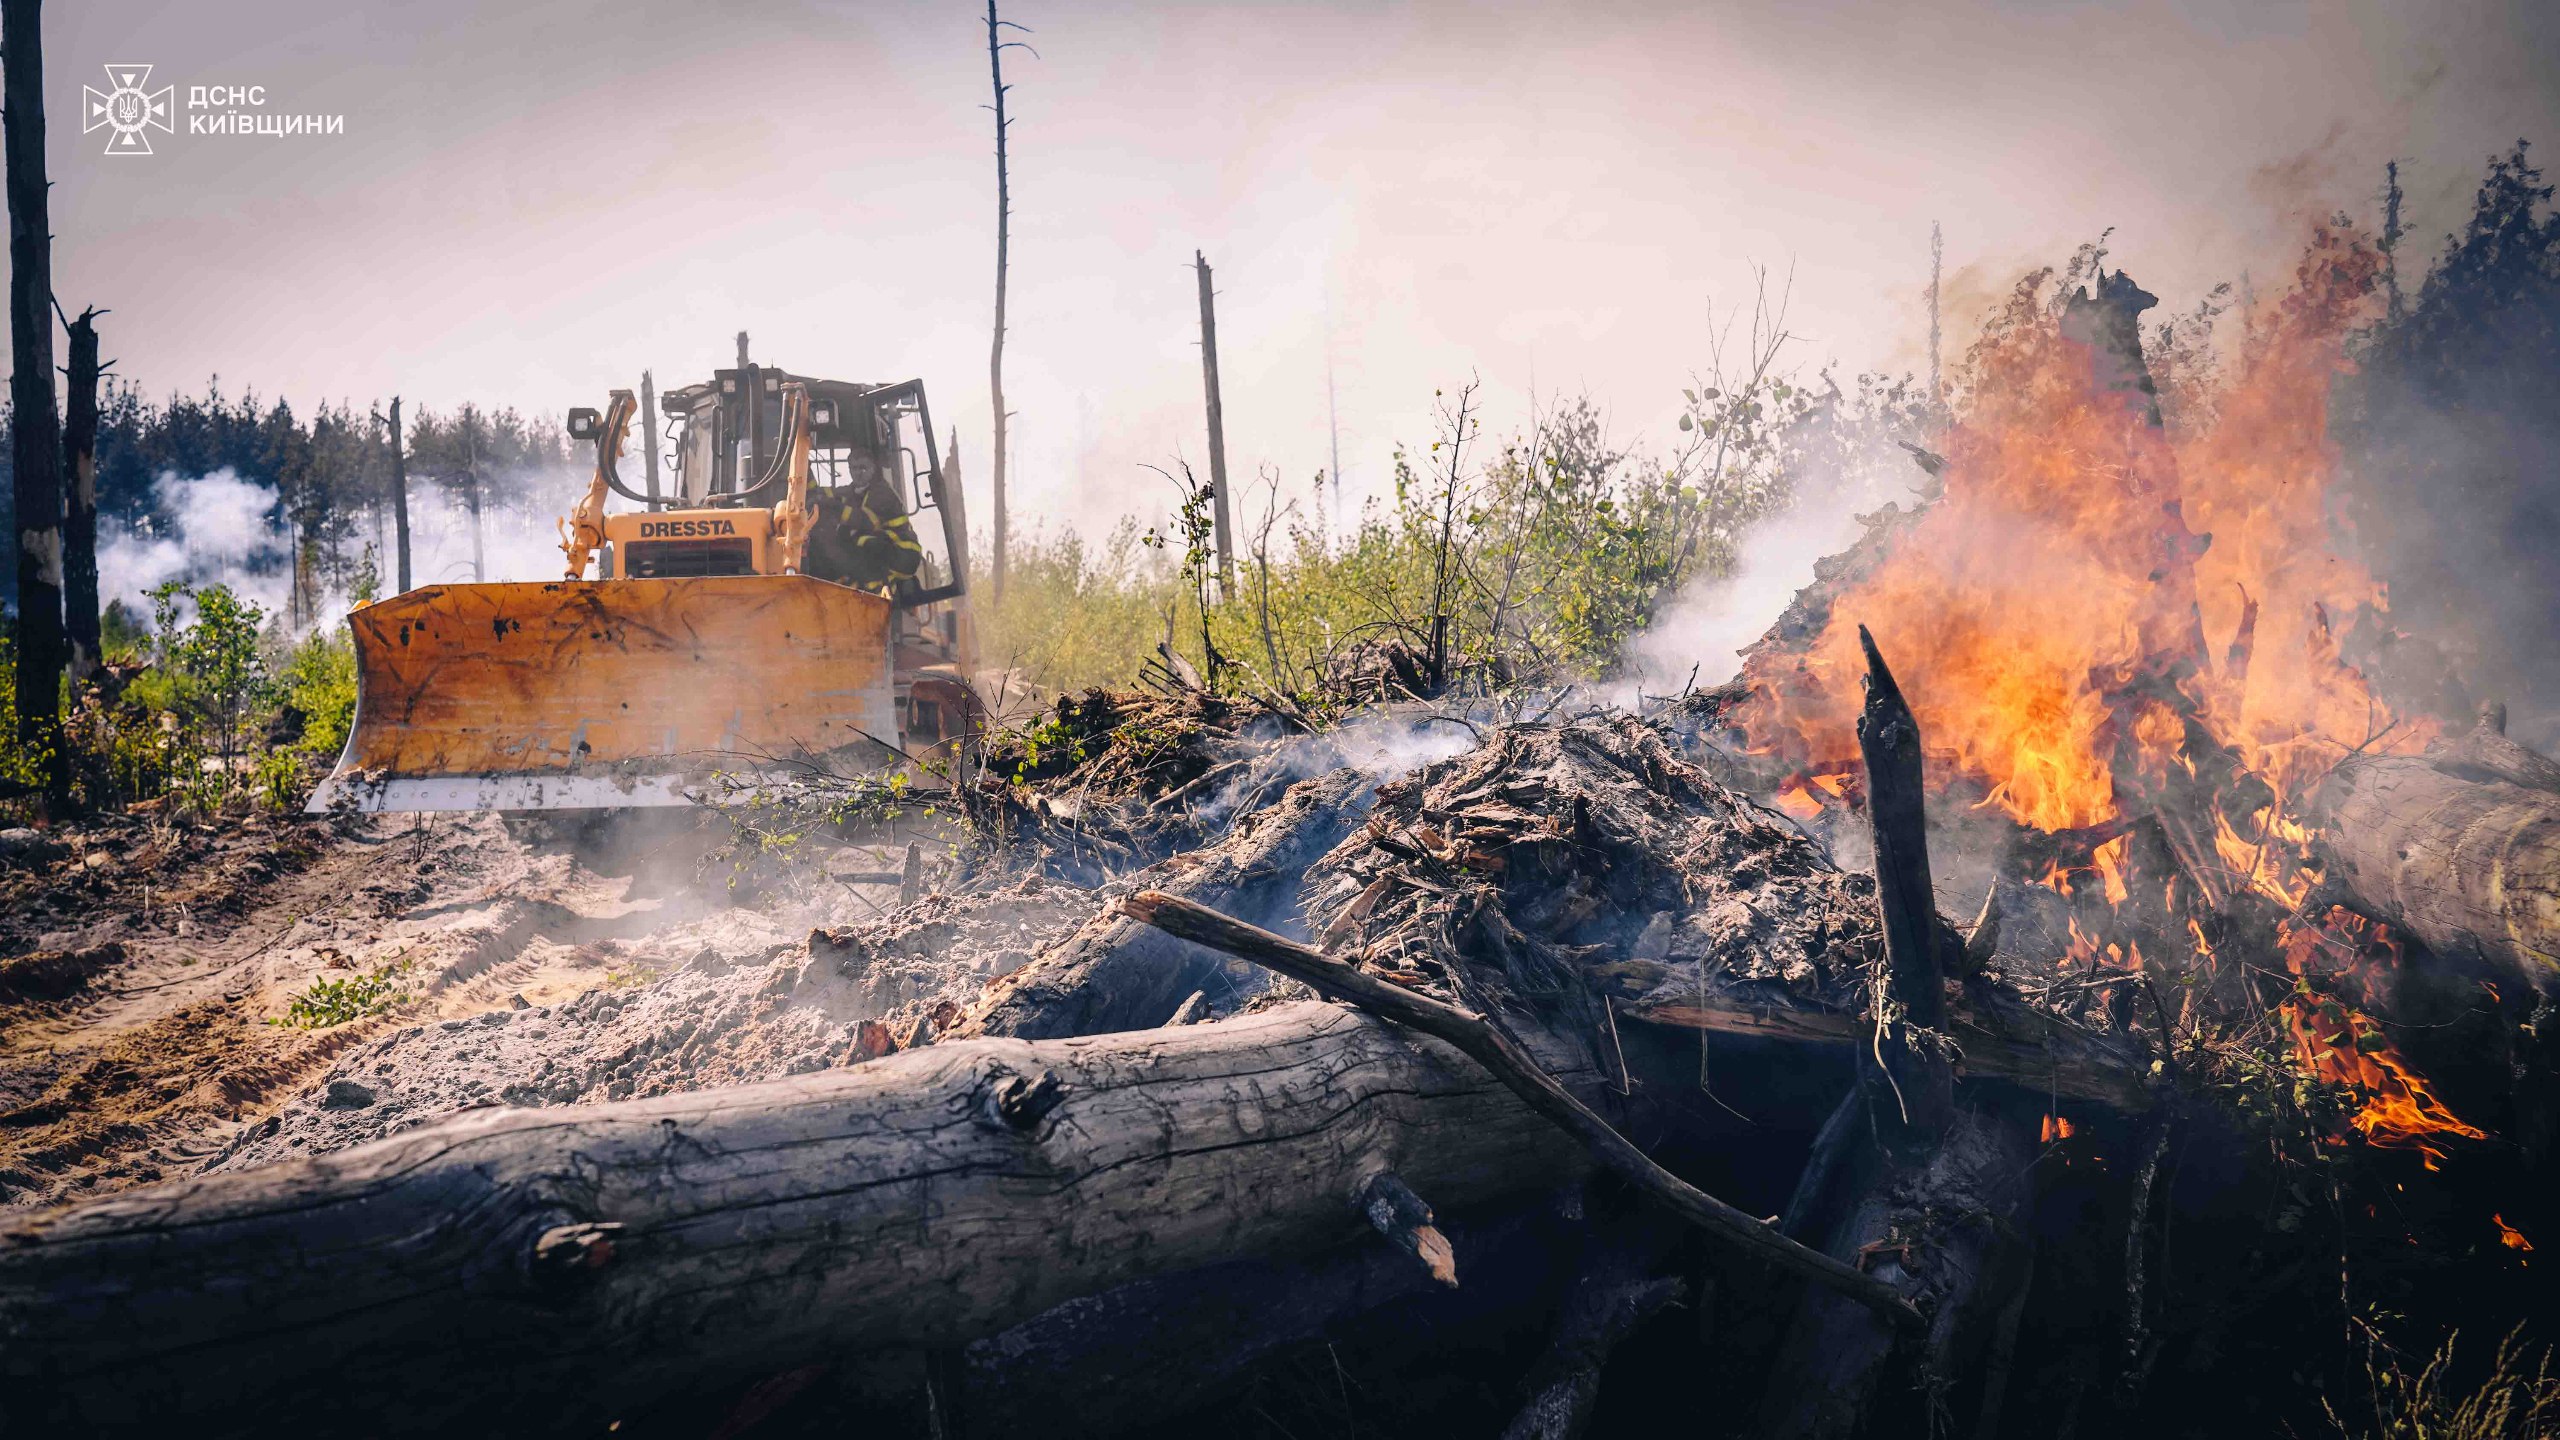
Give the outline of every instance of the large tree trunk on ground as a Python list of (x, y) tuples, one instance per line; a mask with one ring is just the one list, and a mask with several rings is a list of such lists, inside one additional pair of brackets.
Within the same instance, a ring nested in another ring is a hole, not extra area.
[(12, 452), (17, 560), (17, 640), (15, 696), (20, 745), (41, 760), (46, 791), (58, 799), (67, 788), (65, 758), (61, 751), (59, 689), (64, 665), (61, 434), (56, 400), (40, 0), (7, 0), (0, 4), (0, 71), (5, 71), (5, 97), (0, 99), (0, 124), (5, 124), (5, 183), (10, 226), (10, 287)]
[(2407, 931), (2446, 960), (2483, 962), (2549, 995), (2560, 995), (2560, 795), (2502, 782), (2481, 783), (2451, 775), (2428, 759), (2363, 755), (2337, 765), (2320, 790), (2313, 820), (2327, 864), (2326, 880), (2356, 909)]
[(196, 1436), (329, 1429), (551, 1433), (639, 1412), (658, 1397), (733, 1384), (883, 1346), (954, 1346), (1109, 1286), (1245, 1256), (1307, 1254), (1360, 1233), (1356, 1195), (1387, 1170), (1442, 1207), (1478, 1206), (1548, 1190), (1581, 1174), (1582, 1151), (1455, 1052), (1336, 1007), (1295, 1004), (1218, 1024), (1054, 1044), (996, 1040), (936, 1046), (854, 1068), (754, 1087), (583, 1109), (477, 1112), (336, 1156), (154, 1187), (0, 1229), (0, 1431), (35, 1434), (186, 1428)]
[(1068, 1302), (968, 1348), (960, 1388), (961, 1433), (970, 1436), (1107, 1436), (1182, 1413), (1230, 1389), (1278, 1351), (1325, 1337), (1387, 1306), (1442, 1312), (1490, 1313), (1540, 1303), (1547, 1270), (1572, 1225), (1539, 1202), (1474, 1224), (1450, 1225), (1462, 1287), (1448, 1290), (1398, 1248), (1371, 1239), (1303, 1258), (1235, 1262), (1151, 1279)]
[[(1243, 998), (1230, 971), (1241, 967), (1247, 984), (1260, 985), (1253, 971), (1215, 951), (1181, 940), (1108, 907), (1069, 940), (1015, 973), (959, 1032), (1041, 1039), (1146, 1028), (1163, 1024), (1194, 991), (1205, 991), (1210, 1005), (1226, 1011)], [(1365, 819), (1365, 806), (1357, 802), (1369, 783), (1354, 771), (1341, 770), (1293, 786), (1278, 802), (1240, 822), (1237, 834), (1212, 849), (1192, 852), (1147, 872), (1157, 888), (1249, 922), (1286, 929), (1294, 918), (1302, 872)]]

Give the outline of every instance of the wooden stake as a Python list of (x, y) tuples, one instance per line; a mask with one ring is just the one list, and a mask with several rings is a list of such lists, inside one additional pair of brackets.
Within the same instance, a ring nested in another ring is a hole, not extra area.
[(645, 492), (653, 510), (660, 497), (659, 419), (652, 372), (644, 368), (640, 391), (640, 430), (644, 459)]

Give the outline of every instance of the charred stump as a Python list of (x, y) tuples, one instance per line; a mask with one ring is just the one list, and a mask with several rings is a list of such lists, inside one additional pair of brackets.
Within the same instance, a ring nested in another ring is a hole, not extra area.
[(2033, 1140), (2007, 1108), (1978, 1097), (1960, 1108), (1955, 1092), (1941, 955), (1959, 953), (1935, 910), (1927, 847), (1923, 768), (1919, 727), (1871, 636), (1860, 627), (1868, 668), (1866, 701), (1856, 729), (1867, 769), (1883, 944), (1869, 983), (1876, 1028), (1857, 1082), (1822, 1131), (1788, 1214), (1789, 1228), (1837, 1259), (1871, 1272), (1928, 1315), (1925, 1340), (1907, 1347), (1898, 1332), (1826, 1295), (1808, 1295), (1781, 1351), (1786, 1383), (1771, 1387), (1761, 1410), (1767, 1433), (1822, 1436), (1935, 1433), (1928, 1409), (1959, 1378), (1975, 1382), (1974, 1409), (1995, 1414), (2001, 1397), (1982, 1377), (1993, 1369), (2000, 1315), (2017, 1303), (2031, 1251), (2017, 1236)]

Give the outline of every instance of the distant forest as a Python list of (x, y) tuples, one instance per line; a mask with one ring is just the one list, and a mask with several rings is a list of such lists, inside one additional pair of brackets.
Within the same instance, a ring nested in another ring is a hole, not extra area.
[[(282, 399), (264, 402), (252, 390), (226, 396), (217, 376), (200, 395), (174, 395), (156, 404), (110, 376), (101, 396), (97, 473), (100, 524), (143, 536), (167, 535), (173, 522), (156, 483), (165, 474), (192, 480), (224, 469), (277, 492), (270, 523), (287, 534), (316, 587), (344, 590), (368, 547), (391, 532), (392, 460), (387, 401), (359, 410), (345, 402), (321, 404), (304, 418)], [(449, 501), (469, 510), (567, 506), (568, 496), (541, 482), (570, 464), (570, 446), (557, 418), (466, 404), (445, 413), (418, 409), (402, 415), (407, 440), (406, 471), (413, 511)], [(0, 595), (15, 610), (14, 536), (0, 546)], [(10, 450), (0, 439), (0, 494), (9, 494)], [(375, 561), (386, 577), (394, 567), (386, 545)], [(0, 437), (10, 421), (0, 402)]]

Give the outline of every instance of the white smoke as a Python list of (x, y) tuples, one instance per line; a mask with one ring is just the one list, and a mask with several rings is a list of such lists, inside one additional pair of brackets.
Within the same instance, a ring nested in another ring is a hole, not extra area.
[(1739, 651), (1762, 636), (1800, 589), (1812, 582), (1815, 562), (1849, 547), (1861, 530), (1850, 507), (1809, 499), (1754, 529), (1743, 538), (1737, 568), (1729, 575), (1694, 584), (1673, 600), (1627, 648), (1628, 669), (1647, 694), (1677, 693), (1692, 683), (1704, 689), (1733, 679), (1740, 669)]
[[(278, 620), (291, 612), (294, 535), (279, 510), (276, 487), (241, 477), (228, 467), (197, 477), (164, 472), (152, 483), (155, 515), (138, 526), (111, 519), (102, 520), (98, 546), (102, 603), (120, 600), (140, 620), (152, 614), (151, 591), (173, 580), (193, 590), (222, 583)], [(564, 565), (555, 524), (573, 496), (575, 476), (537, 476), (520, 487), (532, 496), (560, 496), (557, 509), (487, 506), (478, 526), (478, 577), (491, 581), (559, 579)], [(467, 583), (475, 578), (474, 526), (466, 505), (446, 487), (421, 480), (410, 487), (413, 584)], [(388, 513), (377, 518), (360, 512), (347, 548), (351, 554), (372, 546), (380, 597), (396, 588), (396, 528)], [(309, 626), (336, 626), (355, 602), (342, 579), (324, 584)]]
[(1858, 396), (1825, 411), (1815, 435), (1826, 443), (1808, 448), (1792, 465), (1792, 503), (1739, 537), (1735, 569), (1725, 576), (1700, 576), (1660, 611), (1647, 629), (1629, 643), (1624, 660), (1628, 677), (1611, 697), (1619, 704), (1632, 704), (1638, 687), (1648, 695), (1677, 694), (1692, 683), (1704, 689), (1733, 680), (1740, 670), (1739, 651), (1763, 636), (1801, 589), (1813, 582), (1815, 562), (1848, 549), (1864, 531), (1860, 516), (1895, 503), (1907, 509), (1922, 499), (1929, 481), (1905, 441), (1914, 432), (1862, 384)]
[(199, 477), (164, 472), (153, 483), (154, 506), (167, 522), (136, 529), (112, 519), (102, 522), (98, 546), (101, 604), (120, 600), (137, 618), (151, 615), (150, 592), (173, 580), (194, 589), (220, 582), (272, 612), (283, 610), (290, 588), (290, 539), (274, 519), (278, 496), (275, 487), (244, 479), (227, 467)]
[[(557, 580), (566, 572), (557, 525), (583, 487), (583, 478), (564, 475), (536, 478), (524, 487), (537, 499), (522, 509), (493, 505), (485, 507), (480, 519), (478, 579), (489, 581)], [(412, 564), (414, 585), (471, 583), (475, 578), (473, 523), (467, 507), (459, 497), (439, 486), (413, 486), (411, 496)], [(393, 588), (396, 569), (392, 528), (386, 517), (383, 543), (376, 556), (385, 595)]]

